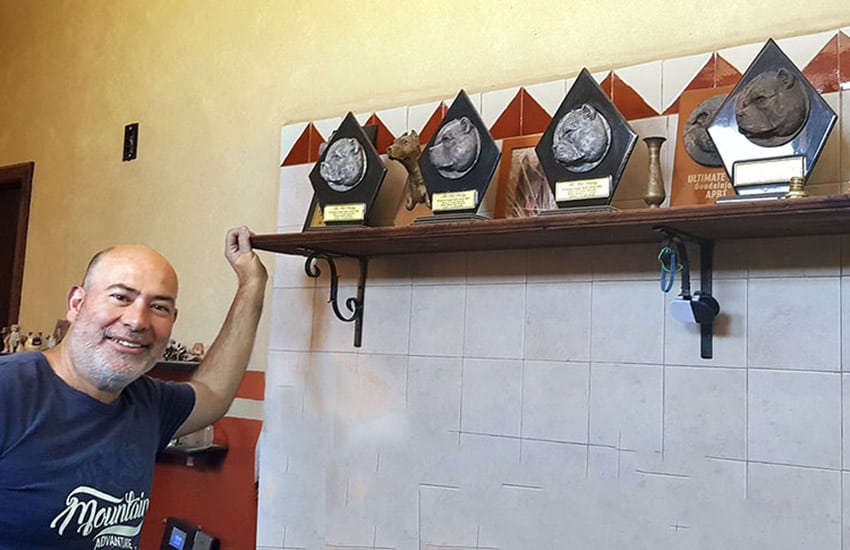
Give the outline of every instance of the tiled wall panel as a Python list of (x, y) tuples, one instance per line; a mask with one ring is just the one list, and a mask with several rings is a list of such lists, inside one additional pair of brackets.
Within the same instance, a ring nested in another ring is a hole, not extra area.
[[(641, 244), (500, 252), (459, 253), (382, 258), (370, 260), (362, 348), (352, 348), (353, 327), (334, 318), (327, 301), (327, 278), (308, 279), (298, 258), (279, 258), (275, 272), (264, 432), (261, 438), (258, 549), (479, 549), (526, 550), (531, 548), (650, 549), (796, 549), (841, 550), (850, 547), (848, 482), (850, 367), (850, 235), (723, 241), (716, 246), (714, 291), (722, 310), (715, 327), (713, 360), (699, 358), (699, 329), (674, 320), (659, 285), (658, 246)], [(762, 46), (755, 44), (594, 74), (641, 135), (667, 135), (661, 158), (669, 191), (679, 96), (683, 90), (734, 84)], [(840, 118), (811, 183), (814, 192), (835, 193), (850, 177), (850, 76), (850, 39), (847, 30), (782, 40), (778, 43), (821, 90)], [(320, 144), (340, 122), (336, 119), (288, 125), (282, 130), (280, 231), (299, 231), (311, 196), (306, 177)], [(540, 126), (541, 113), (551, 117), (572, 82), (570, 78), (471, 95), (487, 122), (504, 135)], [(359, 115), (380, 122), (389, 136), (414, 128), (428, 138), (452, 99)], [(640, 208), (646, 151), (640, 142), (615, 198), (622, 207)], [(353, 295), (357, 264), (341, 263), (341, 297)]]

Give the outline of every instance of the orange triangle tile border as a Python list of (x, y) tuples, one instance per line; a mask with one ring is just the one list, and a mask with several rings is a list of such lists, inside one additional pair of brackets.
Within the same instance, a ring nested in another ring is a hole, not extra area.
[(493, 138), (497, 140), (518, 136), (522, 133), (523, 90), (521, 88), (510, 102), (499, 117), (490, 128), (490, 132)]
[(428, 142), (435, 133), (446, 113), (448, 109), (444, 102), (441, 102), (427, 122), (419, 132), (420, 143), (424, 144)]
[(711, 88), (715, 87), (716, 54), (713, 54), (680, 93), (679, 95), (663, 113), (665, 115), (669, 115), (678, 114), (681, 96), (681, 93), (694, 90)]
[(839, 35), (836, 35), (823, 47), (802, 71), (804, 75), (818, 92), (823, 93), (837, 92), (840, 88), (839, 75)]
[[(850, 89), (850, 36), (840, 29), (801, 71), (820, 93), (830, 93)], [(543, 133), (553, 118), (525, 88), (521, 87), (490, 128), (494, 140)], [(635, 90), (613, 70), (598, 84), (627, 121), (660, 115)], [(711, 57), (681, 91), (733, 86), (742, 78), (742, 73), (715, 51)], [(325, 141), (311, 121), (305, 128), (291, 148), (281, 166), (297, 165), (317, 161), (319, 147)], [(442, 121), (448, 109), (446, 102), (441, 102), (418, 133), (423, 144), (430, 140)], [(380, 154), (391, 145), (395, 138), (377, 114), (373, 112), (366, 123), (378, 125), (376, 148)], [(680, 97), (678, 97), (663, 111), (663, 115), (673, 115), (679, 113)]]
[(301, 164), (309, 162), (310, 129), (313, 127), (312, 123), (309, 123), (302, 132), (291, 148), (286, 157), (280, 166), (287, 166)]
[(373, 113), (366, 123), (366, 125), (376, 125), (377, 127), (376, 149), (379, 154), (386, 152), (387, 148), (392, 144), (395, 138), (382, 121), (378, 115)]
[(742, 76), (741, 72), (719, 54), (715, 54), (715, 76), (714, 87), (719, 87), (732, 86), (736, 85)]
[(612, 73), (612, 90), (613, 102), (619, 111), (626, 120), (633, 120), (657, 116), (660, 114), (648, 105), (644, 99), (630, 86), (615, 73)]
[(522, 110), (521, 108), (521, 114), (520, 135), (526, 135), (543, 133), (549, 125), (552, 119), (548, 112), (523, 88), (520, 89)]
[(838, 49), (839, 85), (840, 89), (845, 90), (850, 89), (850, 37), (842, 31), (839, 31), (838, 36), (839, 41)]
[(281, 166), (287, 166), (314, 162), (318, 160), (318, 150), (320, 145), (325, 142), (321, 135), (312, 123), (309, 123), (294, 144)]
[(529, 93), (524, 87), (520, 89), (490, 129), (491, 136), (496, 140), (510, 138), (532, 134), (543, 133), (551, 121), (551, 117), (546, 111)]

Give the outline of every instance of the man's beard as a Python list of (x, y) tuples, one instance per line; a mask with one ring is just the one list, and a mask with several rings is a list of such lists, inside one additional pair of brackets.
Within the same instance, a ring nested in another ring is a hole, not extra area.
[(156, 361), (156, 357), (149, 354), (145, 356), (124, 355), (108, 347), (109, 343), (101, 333), (95, 334), (77, 334), (78, 338), (71, 338), (69, 343), (72, 360), (77, 371), (100, 390), (115, 393), (122, 391), (125, 387), (151, 369)]

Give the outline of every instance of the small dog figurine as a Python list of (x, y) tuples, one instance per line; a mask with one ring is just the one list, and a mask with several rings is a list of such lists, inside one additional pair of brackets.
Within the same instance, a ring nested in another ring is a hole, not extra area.
[(405, 201), (405, 206), (408, 211), (412, 210), (419, 203), (425, 203), (430, 209), (431, 203), (419, 166), (418, 159), (421, 153), (418, 133), (414, 129), (395, 139), (394, 143), (387, 149), (388, 157), (401, 163), (408, 172), (407, 183), (407, 195)]

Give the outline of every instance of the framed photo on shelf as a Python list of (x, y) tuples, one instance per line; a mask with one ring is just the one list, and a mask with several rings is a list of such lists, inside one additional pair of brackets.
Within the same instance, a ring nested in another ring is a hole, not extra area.
[(508, 218), (537, 216), (541, 211), (558, 209), (534, 147), (540, 142), (541, 134), (536, 134), (504, 139), (498, 173), (498, 186), (495, 204), (494, 218)]

